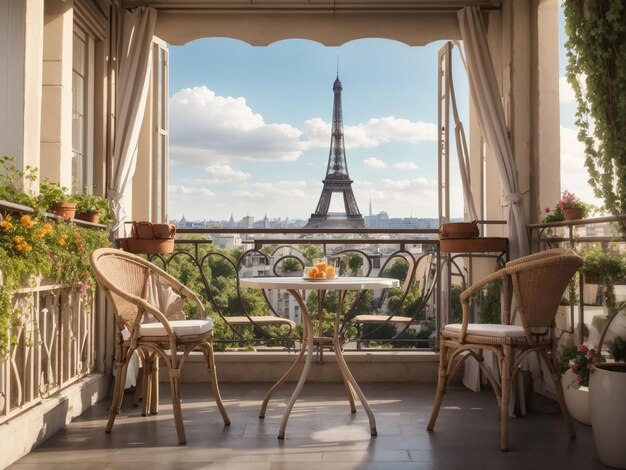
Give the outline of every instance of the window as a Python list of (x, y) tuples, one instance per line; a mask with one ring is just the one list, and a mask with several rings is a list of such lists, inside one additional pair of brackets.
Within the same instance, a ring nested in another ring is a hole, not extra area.
[(93, 188), (93, 103), (94, 39), (76, 26), (73, 37), (72, 87), (72, 192), (82, 192), (85, 187)]

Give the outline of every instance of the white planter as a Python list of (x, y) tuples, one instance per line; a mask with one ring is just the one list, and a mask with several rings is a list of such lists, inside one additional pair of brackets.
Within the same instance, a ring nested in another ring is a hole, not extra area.
[(626, 363), (601, 364), (591, 373), (589, 399), (594, 439), (600, 460), (603, 464), (617, 468), (626, 469), (626, 443), (625, 439), (626, 421)]
[(566, 404), (569, 412), (572, 418), (584, 424), (589, 425), (591, 424), (589, 395), (589, 387), (583, 386), (579, 386), (576, 379), (576, 375), (570, 370), (564, 373), (561, 379)]

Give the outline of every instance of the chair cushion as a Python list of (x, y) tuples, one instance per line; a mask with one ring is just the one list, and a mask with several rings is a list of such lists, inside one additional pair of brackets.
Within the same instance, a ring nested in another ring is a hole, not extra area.
[[(198, 335), (209, 332), (213, 329), (213, 322), (210, 318), (205, 320), (176, 320), (168, 322), (177, 336), (194, 335)], [(166, 336), (167, 334), (163, 324), (159, 322), (152, 323), (140, 324), (139, 336)]]
[[(496, 337), (524, 337), (525, 335), (523, 327), (518, 325), (487, 324), (468, 324), (467, 333), (469, 335), (474, 335)], [(445, 330), (458, 333), (461, 333), (461, 324), (449, 324), (444, 327)]]

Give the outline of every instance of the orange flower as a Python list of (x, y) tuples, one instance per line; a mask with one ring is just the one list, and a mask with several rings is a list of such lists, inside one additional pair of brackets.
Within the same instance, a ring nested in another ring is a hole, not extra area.
[(24, 238), (25, 237), (17, 235), (19, 236), (15, 236), (12, 238), (12, 242), (17, 245), (22, 243), (24, 242)]
[(66, 239), (64, 235), (63, 237), (62, 237), (58, 240), (58, 244), (62, 246), (64, 246), (66, 243)]
[(27, 229), (31, 228), (35, 225), (35, 221), (28, 215), (23, 215), (20, 219), (20, 221), (23, 227)]
[(0, 227), (5, 231), (7, 231), (11, 230), (13, 226), (11, 222), (11, 217), (12, 216), (8, 215), (0, 222)]
[(44, 234), (49, 234), (52, 230), (52, 226), (50, 223), (46, 223), (42, 226), (42, 230), (46, 233)]

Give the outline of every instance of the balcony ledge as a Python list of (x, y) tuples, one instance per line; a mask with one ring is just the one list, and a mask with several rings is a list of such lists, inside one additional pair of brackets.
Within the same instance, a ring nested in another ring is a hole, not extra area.
[[(403, 382), (436, 383), (439, 354), (431, 351), (402, 351), (385, 350), (381, 351), (344, 351), (344, 357), (357, 381), (362, 382)], [(257, 352), (219, 352), (215, 354), (218, 378), (222, 382), (265, 382), (269, 383), (277, 381), (297, 358), (297, 353), (281, 351), (273, 352), (255, 351)], [(317, 354), (314, 358), (308, 378), (308, 382), (341, 382), (341, 377), (333, 353), (325, 349), (321, 363)], [(183, 382), (204, 382), (209, 380), (203, 356), (199, 353), (190, 355), (182, 371), (181, 378)], [(299, 377), (303, 366), (299, 366), (295, 372), (290, 376), (289, 381), (294, 383)], [(162, 369), (161, 380), (167, 380), (166, 370)]]

